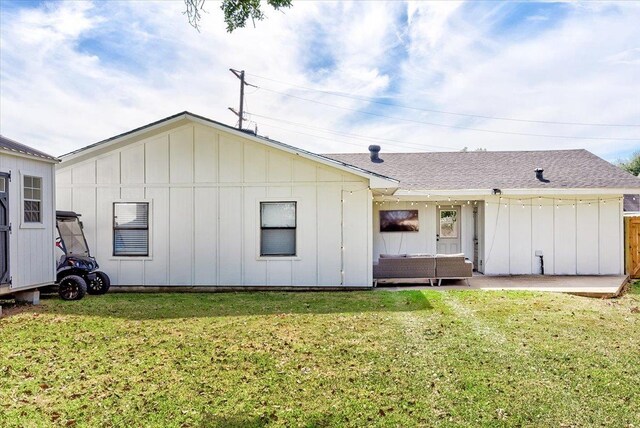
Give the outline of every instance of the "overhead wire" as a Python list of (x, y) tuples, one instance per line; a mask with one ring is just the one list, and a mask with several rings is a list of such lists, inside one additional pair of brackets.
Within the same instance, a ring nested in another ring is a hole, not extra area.
[(386, 102), (370, 97), (356, 96), (352, 94), (336, 91), (330, 91), (303, 86), (281, 81), (274, 79), (249, 73), (246, 75), (292, 87), (339, 97), (363, 101), (410, 110), (434, 113), (452, 115), (466, 117), (518, 122), (559, 125), (583, 126), (606, 127), (640, 127), (640, 124), (623, 124), (603, 123), (581, 122), (540, 120), (515, 118), (456, 112), (410, 106), (396, 103)]
[(497, 134), (537, 137), (584, 140), (597, 140), (620, 141), (640, 141), (640, 137), (636, 138), (604, 137), (594, 137), (574, 136), (546, 134), (528, 133), (509, 131), (492, 130), (480, 128), (467, 127), (456, 125), (450, 125), (412, 119), (389, 116), (363, 110), (340, 106), (312, 99), (301, 97), (283, 92), (263, 87), (259, 88), (265, 91), (275, 93), (280, 95), (339, 109), (350, 111), (362, 114), (396, 120), (411, 123), (421, 124), (440, 127), (458, 129)]
[(427, 144), (397, 140), (385, 138), (375, 137), (358, 134), (337, 131), (296, 122), (271, 117), (255, 113), (249, 113), (250, 115), (265, 119), (314, 130), (316, 130), (336, 135), (372, 142), (387, 142), (393, 145), (406, 148), (415, 149), (433, 148), (437, 149), (452, 150), (458, 151), (462, 149), (459, 147), (443, 146)]

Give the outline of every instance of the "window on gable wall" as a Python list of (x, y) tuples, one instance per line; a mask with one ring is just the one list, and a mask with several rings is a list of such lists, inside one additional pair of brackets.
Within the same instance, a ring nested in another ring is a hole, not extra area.
[(23, 201), (24, 223), (41, 223), (42, 221), (41, 203), (42, 199), (42, 181), (41, 177), (25, 176), (23, 178)]
[(261, 202), (260, 206), (261, 216), (261, 256), (296, 256), (296, 202)]
[(149, 203), (145, 202), (139, 203), (114, 203), (113, 222), (113, 256), (149, 256)]

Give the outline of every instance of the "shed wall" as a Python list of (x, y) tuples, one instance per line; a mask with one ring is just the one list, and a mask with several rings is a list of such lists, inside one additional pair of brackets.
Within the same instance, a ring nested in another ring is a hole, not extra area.
[[(12, 228), (10, 236), (10, 272), (12, 279), (11, 285), (0, 286), (0, 295), (26, 289), (35, 288), (53, 283), (55, 279), (54, 223), (55, 219), (54, 198), (54, 167), (52, 163), (40, 161), (29, 157), (17, 156), (0, 153), (0, 172), (11, 173), (11, 180), (9, 184), (9, 215)], [(42, 199), (41, 203), (42, 223), (23, 223), (23, 179), (24, 175), (42, 177)]]

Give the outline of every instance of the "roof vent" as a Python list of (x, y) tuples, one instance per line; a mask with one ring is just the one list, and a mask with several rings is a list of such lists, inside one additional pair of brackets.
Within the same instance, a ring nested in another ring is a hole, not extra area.
[(536, 177), (537, 179), (542, 182), (547, 183), (550, 181), (546, 179), (545, 179), (543, 175), (544, 169), (542, 168), (537, 168), (535, 169)]
[(379, 157), (379, 153), (381, 149), (382, 148), (378, 145), (371, 145), (367, 148), (369, 149), (371, 161), (374, 163), (381, 163), (385, 161)]

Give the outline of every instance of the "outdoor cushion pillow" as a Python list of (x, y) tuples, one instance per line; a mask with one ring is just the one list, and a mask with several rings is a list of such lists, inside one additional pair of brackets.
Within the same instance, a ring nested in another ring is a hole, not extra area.
[(400, 258), (404, 258), (408, 255), (404, 254), (380, 254), (380, 258), (389, 258), (393, 259)]
[(464, 253), (459, 253), (457, 254), (437, 254), (436, 257), (440, 258), (457, 257), (464, 257)]

